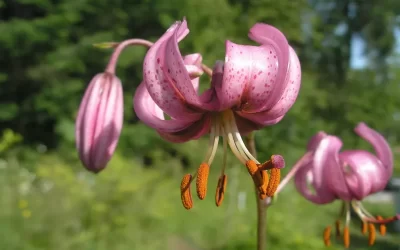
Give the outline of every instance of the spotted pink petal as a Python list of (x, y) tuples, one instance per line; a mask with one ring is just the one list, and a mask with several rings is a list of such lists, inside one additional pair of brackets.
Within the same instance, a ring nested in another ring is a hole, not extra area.
[[(257, 84), (254, 80), (252, 87), (247, 91), (248, 95), (248, 101), (247, 102), (250, 107), (255, 106), (264, 105), (265, 101), (273, 98), (274, 88), (280, 88), (282, 84), (284, 87), (282, 94), (274, 105), (268, 109), (268, 108), (260, 112), (254, 113), (248, 112), (249, 108), (245, 105), (242, 111), (238, 114), (248, 119), (261, 125), (272, 125), (270, 122), (278, 118), (282, 118), (294, 104), (297, 98), (301, 84), (301, 72), (300, 63), (296, 54), (293, 49), (289, 46), (290, 54), (290, 61), (287, 76), (284, 83), (276, 81), (277, 77), (272, 77), (271, 83), (263, 85), (262, 83), (268, 82), (267, 77)], [(272, 74), (276, 76), (276, 72)], [(258, 76), (255, 80), (259, 79)]]
[(277, 64), (278, 69), (276, 73), (275, 86), (271, 94), (271, 98), (265, 100), (264, 105), (260, 108), (258, 107), (253, 110), (247, 110), (250, 112), (258, 112), (258, 111), (271, 109), (277, 102), (281, 97), (286, 87), (287, 81), (287, 74), (289, 67), (289, 60), (290, 54), (289, 45), (287, 41), (285, 36), (276, 28), (272, 26), (266, 24), (260, 23), (256, 23), (250, 30), (248, 35), (252, 40), (257, 42), (264, 46), (268, 46), (272, 47), (276, 54)]
[[(226, 50), (225, 63), (223, 69), (223, 76), (222, 81), (214, 81), (213, 85), (216, 91), (220, 105), (220, 111), (234, 107), (239, 107), (242, 102), (242, 98), (247, 87), (249, 87), (252, 75), (254, 69), (261, 68), (261, 70), (266, 76), (266, 60), (253, 61), (253, 57), (260, 53), (266, 57), (268, 52), (263, 48), (254, 46), (238, 45), (229, 41), (226, 41)], [(258, 79), (265, 78), (264, 75)]]
[(156, 104), (167, 114), (173, 118), (188, 122), (200, 119), (202, 114), (194, 111), (188, 107), (188, 103), (197, 103), (198, 97), (185, 66), (178, 47), (178, 39), (183, 39), (188, 32), (186, 20), (175, 24), (150, 48), (145, 57), (143, 71), (144, 82), (150, 95)]
[(139, 119), (148, 126), (153, 128), (160, 132), (168, 133), (172, 133), (181, 131), (187, 128), (194, 123), (198, 119), (193, 119), (192, 121), (172, 119), (170, 120), (165, 120), (163, 111), (159, 108), (150, 95), (146, 88), (146, 84), (141, 83), (136, 90), (135, 95), (133, 99), (135, 112)]
[(102, 73), (96, 75), (90, 83), (85, 93), (80, 105), (75, 128), (76, 146), (81, 160), (83, 164), (88, 170), (96, 173), (104, 169), (111, 158), (116, 148), (123, 124), (123, 101), (122, 86), (120, 80), (115, 76), (109, 73)]
[(356, 126), (355, 131), (356, 133), (365, 140), (369, 142), (374, 148), (378, 159), (382, 162), (386, 173), (387, 182), (392, 175), (393, 171), (393, 154), (391, 149), (389, 145), (383, 136), (374, 130), (370, 128), (364, 123), (360, 123)]

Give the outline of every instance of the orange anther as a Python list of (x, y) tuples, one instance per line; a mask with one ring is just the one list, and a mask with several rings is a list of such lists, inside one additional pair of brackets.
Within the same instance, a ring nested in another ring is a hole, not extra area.
[(343, 232), (343, 240), (345, 248), (349, 248), (350, 244), (350, 234), (348, 226), (345, 226)]
[(260, 193), (264, 193), (265, 195), (265, 191), (268, 185), (268, 173), (265, 171), (260, 170), (257, 165), (253, 160), (249, 160), (246, 162), (246, 166), (248, 171), (252, 178), (255, 185), (259, 192)]
[(218, 184), (217, 186), (215, 200), (217, 208), (218, 207), (221, 205), (224, 198), (224, 194), (226, 190), (227, 182), (227, 177), (224, 173), (223, 175), (219, 177)]
[(248, 171), (251, 176), (252, 176), (257, 172), (258, 168), (257, 164), (252, 160), (248, 160), (245, 165), (246, 165)]
[(261, 186), (258, 187), (258, 190), (260, 194), (266, 194), (269, 183), (269, 177), (267, 171), (266, 171), (259, 169), (258, 172), (259, 170), (259, 174), (261, 177)]
[(330, 238), (331, 236), (331, 226), (327, 226), (324, 230), (323, 234), (323, 238), (325, 246), (330, 246), (331, 244)]
[(196, 186), (197, 196), (198, 194), (199, 199), (203, 200), (205, 198), (207, 190), (207, 186), (210, 166), (206, 163), (202, 163), (198, 169), (197, 173)]
[(368, 245), (370, 246), (374, 245), (376, 237), (376, 232), (375, 225), (372, 223), (368, 223), (368, 233), (369, 231), (368, 240)]
[(341, 222), (340, 224), (340, 220), (336, 220), (335, 224), (336, 234), (336, 238), (340, 238), (341, 234), (340, 227)]
[[(382, 224), (379, 225), (379, 230), (381, 235), (384, 236), (386, 233), (386, 225), (382, 223)], [(378, 215), (376, 218), (378, 219), (376, 220), (381, 220), (379, 221), (383, 220), (383, 217)]]
[(270, 177), (268, 185), (266, 190), (266, 194), (268, 197), (272, 197), (276, 191), (280, 182), (280, 177), (281, 177), (280, 173), (280, 169), (276, 168), (272, 168), (270, 171)]
[(363, 221), (362, 220), (361, 231), (364, 236), (365, 234), (366, 236), (366, 234), (368, 230), (368, 223)]
[(193, 203), (191, 194), (190, 189), (190, 184), (192, 179), (192, 175), (191, 174), (187, 174), (182, 178), (181, 187), (180, 185), (181, 194), (181, 198), (183, 206), (188, 210), (192, 208), (193, 207)]

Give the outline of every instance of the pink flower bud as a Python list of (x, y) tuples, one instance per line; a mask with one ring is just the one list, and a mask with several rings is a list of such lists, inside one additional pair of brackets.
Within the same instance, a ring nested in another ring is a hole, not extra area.
[(75, 132), (76, 140), (76, 146), (81, 160), (84, 166), (90, 171), (97, 173), (104, 169), (114, 153), (119, 138), (123, 123), (123, 93), (121, 82), (116, 76), (107, 72), (98, 74), (92, 79), (85, 93), (80, 106), (76, 122)]

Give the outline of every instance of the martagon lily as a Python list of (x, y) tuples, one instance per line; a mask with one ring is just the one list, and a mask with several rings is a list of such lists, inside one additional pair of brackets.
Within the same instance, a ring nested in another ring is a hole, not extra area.
[[(385, 188), (391, 177), (393, 169), (393, 157), (391, 149), (384, 137), (374, 130), (370, 128), (364, 123), (359, 123), (355, 128), (355, 132), (361, 137), (372, 145), (375, 151), (375, 155), (365, 150), (346, 150), (340, 152), (342, 145), (340, 138), (321, 132), (312, 137), (307, 147), (307, 152), (295, 165), (292, 170), (296, 172), (294, 178), (296, 187), (300, 194), (310, 201), (317, 204), (325, 204), (330, 203), (336, 200), (341, 200), (343, 204), (339, 217), (336, 222), (336, 233), (337, 237), (343, 236), (344, 245), (347, 249), (350, 244), (350, 238), (349, 225), (351, 217), (351, 207), (362, 221), (362, 234), (369, 232), (368, 243), (373, 246), (375, 239), (375, 228), (374, 224), (379, 224), (381, 234), (385, 234), (385, 224), (400, 219), (400, 215), (385, 219), (379, 216), (372, 216), (360, 202), (367, 196), (381, 191)], [(324, 232), (324, 241), (327, 246), (331, 245), (330, 238), (331, 228), (329, 225)], [(344, 217), (344, 226), (342, 234), (340, 226), (342, 217)]]
[[(251, 28), (247, 35), (261, 46), (240, 45), (226, 40), (226, 53), (224, 61), (217, 61), (212, 70), (202, 63), (202, 55), (197, 53), (181, 56), (178, 44), (189, 32), (186, 19), (173, 24), (154, 44), (148, 41), (139, 39), (131, 39), (118, 44), (110, 44), (115, 50), (109, 65), (115, 66), (118, 57), (123, 48), (129, 45), (144, 45), (150, 47), (143, 62), (143, 79), (134, 96), (134, 110), (141, 121), (158, 132), (162, 138), (170, 142), (179, 143), (197, 139), (204, 135), (209, 134), (209, 145), (205, 157), (196, 174), (188, 174), (184, 176), (181, 185), (181, 196), (184, 207), (189, 210), (193, 205), (189, 184), (196, 178), (196, 188), (199, 199), (205, 199), (209, 169), (212, 163), (218, 147), (219, 138), (222, 137), (224, 153), (222, 168), (215, 197), (217, 206), (221, 205), (228, 180), (225, 171), (228, 145), (238, 160), (245, 165), (254, 181), (261, 199), (273, 196), (280, 182), (280, 168), (284, 167), (284, 159), (279, 155), (273, 155), (270, 160), (261, 163), (250, 153), (242, 139), (242, 135), (280, 122), (296, 100), (301, 83), (301, 70), (299, 61), (295, 52), (289, 45), (285, 37), (278, 29), (266, 24), (258, 23)], [(211, 77), (210, 89), (198, 94), (199, 78), (204, 72)], [(100, 147), (89, 137), (86, 152)], [(82, 137), (83, 126), (88, 125), (78, 121), (77, 137)], [(119, 135), (112, 137), (114, 143)], [(82, 147), (78, 147), (78, 151), (82, 152)], [(82, 139), (78, 140), (82, 145)]]
[[(201, 65), (202, 57), (198, 54), (182, 57), (177, 44), (189, 31), (185, 20), (172, 25), (167, 31), (149, 50), (144, 60), (143, 73), (144, 79), (136, 91), (134, 98), (134, 108), (137, 115), (145, 124), (157, 130), (162, 137), (171, 142), (185, 142), (209, 133), (209, 147), (203, 162), (197, 172), (196, 188), (199, 199), (204, 199), (206, 194), (208, 173), (217, 149), (219, 138), (223, 136), (224, 148), (224, 160), (216, 194), (216, 206), (221, 204), (225, 190), (227, 178), (224, 172), (226, 161), (227, 144), (240, 162), (247, 167), (259, 190), (260, 198), (273, 195), (280, 180), (268, 182), (268, 175), (266, 170), (270, 170), (271, 178), (279, 178), (279, 169), (284, 166), (283, 157), (274, 154), (270, 160), (262, 164), (248, 151), (240, 135), (279, 122), (295, 102), (300, 86), (301, 75), (300, 64), (295, 52), (289, 45), (284, 35), (274, 27), (259, 23), (250, 28), (249, 37), (262, 45), (258, 46), (239, 45), (226, 40), (226, 50), (225, 61), (217, 61), (212, 72)], [(190, 209), (192, 205), (189, 185), (193, 178), (189, 173), (183, 177), (181, 188), (182, 201), (185, 208)], [(202, 72), (204, 68), (211, 75), (211, 87), (202, 94), (198, 95), (198, 77)], [(172, 118), (165, 120), (164, 113)]]

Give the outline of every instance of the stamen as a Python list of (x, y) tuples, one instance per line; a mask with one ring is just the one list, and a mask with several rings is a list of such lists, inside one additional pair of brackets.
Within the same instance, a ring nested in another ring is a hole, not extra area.
[[(260, 188), (263, 184), (263, 179), (262, 172), (266, 172), (264, 171), (260, 171), (260, 170), (257, 165), (253, 160), (248, 160), (245, 164), (249, 173), (253, 179), (254, 182), (257, 188)], [(267, 178), (268, 180), (268, 175)]]
[(366, 235), (368, 227), (368, 223), (364, 221), (362, 221), (361, 230), (362, 234), (365, 235)]
[(260, 163), (255, 158), (250, 152), (249, 152), (242, 139), (239, 132), (238, 127), (237, 129), (235, 118), (233, 112), (229, 110), (230, 111), (225, 111), (223, 115), (224, 119), (225, 125), (229, 132), (228, 134), (231, 134), (234, 144), (242, 157), (247, 160), (252, 160), (258, 164)]
[(223, 140), (223, 159), (221, 173), (222, 176), (225, 172), (226, 165), (227, 161), (227, 147), (228, 141), (227, 143), (226, 136)]
[(325, 246), (330, 246), (331, 244), (330, 238), (331, 236), (331, 226), (327, 226), (324, 230), (323, 234), (323, 238)]
[(202, 200), (205, 198), (207, 190), (207, 186), (210, 166), (206, 163), (202, 163), (198, 169), (197, 173), (196, 184), (196, 189), (198, 197)]
[(227, 183), (227, 176), (224, 174), (219, 177), (218, 184), (217, 186), (215, 200), (217, 208), (218, 207), (221, 205), (224, 198), (224, 194), (226, 189)]
[(210, 166), (213, 161), (214, 157), (215, 157), (218, 146), (219, 140), (219, 135), (220, 131), (219, 130), (218, 117), (213, 117), (212, 120), (212, 124), (210, 133), (210, 137), (209, 141), (208, 150), (206, 154), (204, 162), (207, 162), (209, 166)]
[(365, 209), (361, 203), (362, 202), (356, 201), (358, 202), (352, 202), (352, 207), (353, 205), (354, 210), (359, 216), (363, 221), (369, 222), (382, 225), (383, 224), (389, 223), (395, 221), (400, 220), (400, 214), (398, 215), (393, 216), (389, 218), (378, 220), (377, 218), (373, 216)]
[(369, 233), (368, 240), (368, 245), (370, 246), (374, 245), (376, 237), (376, 229), (374, 224), (372, 223), (368, 223), (368, 229)]
[(335, 224), (336, 232), (336, 238), (340, 238), (341, 234), (340, 225), (340, 223), (341, 225), (340, 220), (336, 220)]
[(345, 223), (345, 227), (348, 227), (350, 222), (351, 217), (350, 208), (350, 204), (347, 202), (344, 203), (345, 207), (346, 215)]
[(343, 232), (343, 240), (345, 248), (349, 248), (350, 244), (350, 236), (349, 227), (347, 226), (345, 226)]
[(264, 195), (268, 197), (268, 192), (267, 194), (268, 187), (270, 183), (269, 178), (267, 171), (266, 171), (259, 169), (258, 172), (260, 173), (261, 179), (261, 186), (257, 189), (259, 189), (260, 197), (260, 199), (264, 199)]
[[(386, 235), (386, 226), (384, 224), (380, 224), (379, 227), (380, 234), (383, 236)], [(383, 219), (383, 217), (379, 215), (375, 218), (377, 218), (377, 220), (382, 221)]]
[(280, 171), (280, 169), (276, 168), (272, 168), (270, 171), (270, 177), (267, 189), (266, 190), (266, 194), (268, 197), (272, 197), (276, 191), (279, 185), (281, 176)]
[(188, 210), (192, 208), (193, 207), (193, 203), (191, 194), (190, 189), (190, 184), (192, 180), (192, 176), (191, 174), (187, 174), (182, 178), (181, 187), (180, 185), (181, 194), (181, 198), (183, 206)]
[(235, 143), (234, 142), (232, 134), (227, 132), (227, 128), (223, 126), (225, 125), (223, 124), (221, 124), (221, 129), (225, 139), (226, 137), (228, 141), (228, 143), (233, 153), (242, 164), (245, 164), (247, 160), (241, 155), (236, 147)]

